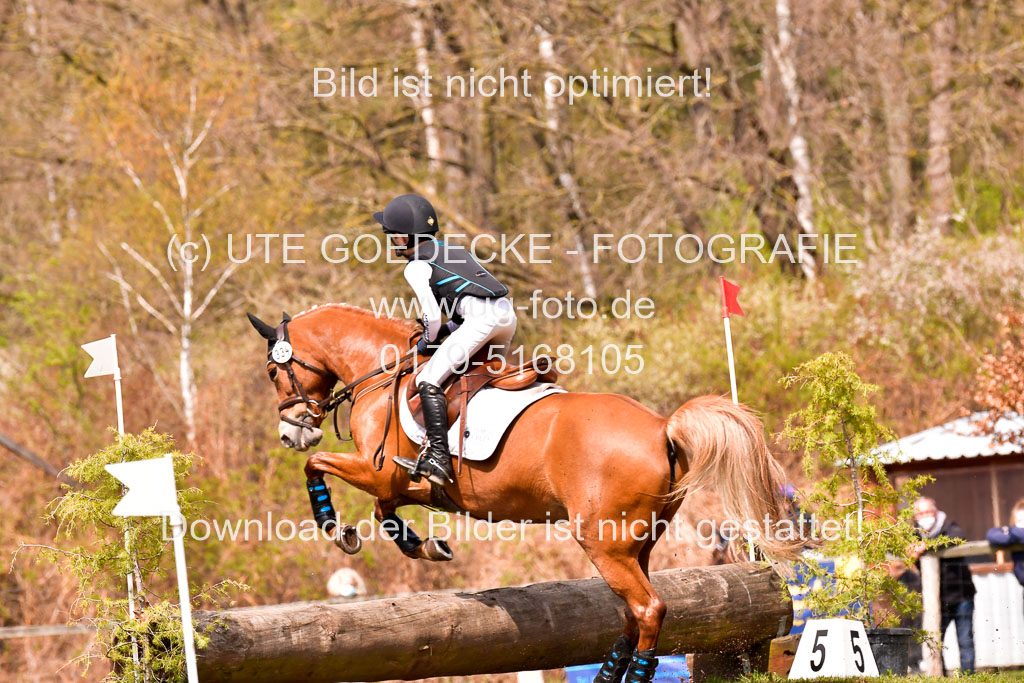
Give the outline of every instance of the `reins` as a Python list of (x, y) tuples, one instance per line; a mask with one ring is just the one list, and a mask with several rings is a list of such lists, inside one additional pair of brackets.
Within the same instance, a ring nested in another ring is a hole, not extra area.
[[(295, 394), (284, 399), (278, 406), (279, 416), (282, 421), (301, 428), (312, 426), (302, 418), (321, 419), (333, 411), (332, 423), (337, 439), (344, 441), (352, 441), (351, 426), (348, 438), (342, 437), (338, 423), (339, 408), (346, 402), (351, 402), (350, 411), (358, 399), (377, 389), (393, 385), (393, 390), (388, 393), (388, 402), (382, 439), (373, 456), (373, 462), (377, 472), (382, 469), (384, 462), (384, 450), (392, 419), (392, 413), (397, 402), (402, 377), (412, 372), (414, 366), (409, 362), (416, 357), (417, 351), (415, 346), (391, 364), (386, 364), (363, 375), (339, 389), (334, 390), (325, 400), (319, 401), (309, 397), (303, 385), (296, 375), (292, 366), (293, 362), (321, 377), (337, 379), (334, 374), (299, 358), (292, 353), (287, 325), (287, 319), (277, 327), (277, 340), (268, 350), (268, 367), (272, 364), (284, 368)], [(281, 411), (298, 404), (306, 405), (306, 412), (299, 420), (285, 415)], [(359, 392), (354, 390), (368, 380), (393, 371), (394, 374)], [(419, 336), (422, 332), (416, 332), (410, 338), (410, 343)], [(312, 412), (311, 407), (320, 412)]]

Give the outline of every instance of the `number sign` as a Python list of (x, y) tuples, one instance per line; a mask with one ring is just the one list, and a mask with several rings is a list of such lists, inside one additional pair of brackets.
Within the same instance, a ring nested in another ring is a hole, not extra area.
[(810, 619), (806, 623), (789, 676), (792, 680), (828, 677), (878, 677), (878, 670), (862, 623), (858, 620), (838, 619)]

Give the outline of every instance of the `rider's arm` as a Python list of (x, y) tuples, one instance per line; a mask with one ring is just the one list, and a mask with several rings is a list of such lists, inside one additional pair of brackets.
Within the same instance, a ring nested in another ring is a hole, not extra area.
[(428, 342), (435, 342), (441, 323), (441, 310), (430, 288), (429, 283), (432, 271), (429, 263), (423, 260), (414, 260), (409, 262), (404, 271), (405, 278), (413, 289), (419, 303), (425, 328), (425, 336)]

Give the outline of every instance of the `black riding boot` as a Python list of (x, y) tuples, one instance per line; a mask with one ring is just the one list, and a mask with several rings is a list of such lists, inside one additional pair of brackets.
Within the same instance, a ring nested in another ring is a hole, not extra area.
[(634, 647), (633, 643), (624, 635), (620, 635), (616, 641), (604, 664), (594, 679), (594, 683), (620, 683), (630, 663)]
[(654, 657), (655, 652), (655, 648), (642, 651), (637, 651), (633, 654), (628, 671), (626, 676), (625, 683), (650, 683), (654, 676), (658, 663), (658, 659)]
[(442, 486), (454, 480), (447, 435), (448, 430), (447, 401), (444, 392), (437, 386), (424, 382), (417, 387), (421, 401), (424, 424), (428, 441), (428, 448), (421, 458), (414, 474), (422, 475), (432, 482)]

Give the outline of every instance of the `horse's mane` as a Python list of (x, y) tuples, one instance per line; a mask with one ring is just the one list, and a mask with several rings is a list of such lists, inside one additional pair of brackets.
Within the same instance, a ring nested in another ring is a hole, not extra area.
[(414, 327), (414, 322), (398, 318), (379, 316), (372, 311), (353, 305), (346, 303), (324, 303), (322, 304), (315, 304), (309, 308), (293, 316), (293, 320), (297, 319), (303, 316), (329, 308), (338, 308), (361, 317), (368, 318), (394, 327), (397, 332), (408, 333), (412, 331)]

